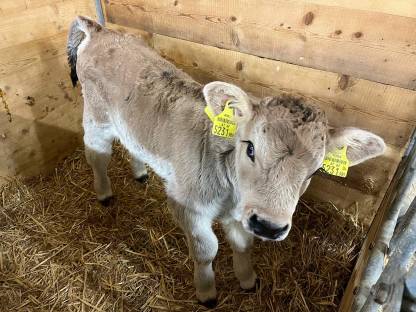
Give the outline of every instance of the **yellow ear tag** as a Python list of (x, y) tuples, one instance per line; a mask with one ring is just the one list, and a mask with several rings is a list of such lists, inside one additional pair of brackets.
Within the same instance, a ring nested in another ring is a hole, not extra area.
[(322, 168), (323, 168), (325, 172), (331, 175), (342, 177), (346, 177), (348, 172), (349, 162), (346, 152), (347, 152), (347, 145), (330, 152), (327, 153), (324, 159)]
[(212, 134), (220, 137), (229, 138), (234, 137), (237, 130), (237, 125), (235, 121), (234, 122), (234, 117), (233, 108), (229, 107), (230, 101), (227, 101), (223, 111), (219, 114), (215, 116), (211, 108), (207, 104), (204, 110), (205, 112), (213, 123), (212, 130)]

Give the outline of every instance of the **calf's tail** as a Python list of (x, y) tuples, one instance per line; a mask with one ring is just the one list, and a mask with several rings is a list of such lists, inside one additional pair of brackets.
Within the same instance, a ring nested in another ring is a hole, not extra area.
[(101, 25), (90, 19), (82, 16), (78, 16), (71, 24), (69, 30), (67, 44), (67, 50), (68, 62), (71, 70), (70, 75), (73, 86), (75, 87), (78, 80), (77, 72), (76, 67), (77, 61), (78, 49), (80, 45), (83, 41), (87, 42), (91, 39), (91, 35), (96, 32), (100, 32), (103, 28)]

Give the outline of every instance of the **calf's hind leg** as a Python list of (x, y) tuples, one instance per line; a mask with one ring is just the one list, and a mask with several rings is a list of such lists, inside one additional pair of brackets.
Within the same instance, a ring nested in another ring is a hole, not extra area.
[(108, 164), (111, 158), (113, 137), (110, 126), (99, 126), (84, 122), (84, 129), (85, 133), (84, 135), (85, 153), (88, 164), (91, 166), (94, 176), (94, 188), (96, 192), (98, 200), (104, 205), (109, 205), (113, 196), (110, 179), (107, 174), (107, 170)]

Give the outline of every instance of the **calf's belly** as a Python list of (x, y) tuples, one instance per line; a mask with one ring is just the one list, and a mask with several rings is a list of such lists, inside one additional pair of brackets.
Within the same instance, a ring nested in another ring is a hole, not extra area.
[(163, 179), (169, 182), (174, 181), (175, 177), (175, 172), (174, 167), (169, 161), (158, 155), (152, 153), (142, 144), (130, 136), (126, 133), (121, 133), (118, 131), (117, 136), (120, 141), (134, 158), (150, 166), (155, 173)]

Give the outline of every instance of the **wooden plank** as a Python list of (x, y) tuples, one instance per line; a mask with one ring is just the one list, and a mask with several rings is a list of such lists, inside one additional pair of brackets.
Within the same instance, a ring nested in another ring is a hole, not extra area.
[(32, 66), (41, 66), (43, 62), (55, 58), (66, 55), (66, 50), (67, 32), (61, 32), (46, 39), (40, 39), (31, 41), (21, 44), (6, 48), (0, 49), (1, 60), (0, 67), (0, 79), (11, 75), (19, 74), (22, 70), (23, 71)]
[(58, 3), (60, 2), (71, 1), (73, 0), (34, 0), (36, 1), (30, 0), (2, 0), (0, 3), (0, 16), (5, 16), (11, 14), (20, 13), (25, 10), (37, 8), (48, 5), (53, 5)]
[(0, 22), (0, 49), (13, 46), (34, 40), (51, 37), (66, 30), (69, 26), (70, 22), (74, 19), (76, 15), (93, 15), (94, 9), (94, 2), (87, 0), (77, 0), (58, 2), (52, 0), (50, 4), (17, 12), (13, 14), (9, 14), (1, 17)]
[(82, 108), (81, 103), (77, 105), (59, 105), (51, 112), (42, 119), (26, 119), (14, 114), (12, 123), (9, 123), (4, 114), (0, 114), (0, 158), (1, 162), (0, 169), (0, 185), (7, 181), (7, 176), (22, 176), (26, 177), (36, 175), (40, 173), (45, 174), (54, 169), (57, 163), (81, 145), (82, 139), (82, 135), (80, 119)]
[[(78, 89), (72, 89), (67, 66), (65, 54), (59, 56), (34, 62), (24, 68), (20, 68), (18, 72), (2, 77), (0, 87), (5, 93), (5, 99), (8, 105), (10, 115), (5, 114), (3, 107), (0, 116), (0, 164), (0, 176), (22, 175), (27, 176), (47, 172), (53, 168), (57, 162), (80, 145), (82, 135), (81, 124), (82, 99)], [(22, 45), (28, 47), (31, 43)]]
[(416, 89), (416, 31), (416, 19), (375, 12), (371, 12), (331, 6), (325, 6), (300, 1), (270, 0), (236, 2), (231, 0), (216, 1), (170, 0), (108, 0), (106, 5), (107, 15), (110, 22), (143, 29), (147, 31), (238, 51), (309, 67), (335, 72), (411, 89)]
[[(359, 79), (349, 78), (347, 82), (342, 82), (345, 86), (341, 84), (342, 77), (333, 73), (310, 69), (286, 63), (265, 59), (242, 53), (220, 49), (160, 35), (151, 36), (147, 33), (139, 30), (112, 24), (107, 24), (113, 29), (122, 30), (151, 38), (150, 43), (159, 53), (179, 66), (202, 82), (220, 79), (237, 82), (247, 90), (262, 96), (284, 92), (302, 95), (324, 108), (330, 120), (337, 126), (348, 126), (352, 124), (375, 132), (382, 136), (393, 149), (400, 149), (405, 145), (412, 130), (416, 123), (416, 92)], [(390, 124), (388, 129), (383, 125), (387, 122)]]
[[(287, 92), (304, 96), (324, 108), (330, 120), (337, 126), (348, 126), (352, 124), (377, 133), (383, 137), (391, 147), (386, 157), (398, 161), (397, 156), (405, 145), (412, 130), (416, 123), (416, 92), (409, 90), (349, 77), (346, 86), (339, 86), (344, 77), (328, 72), (310, 69), (282, 62), (274, 61), (232, 51), (224, 50), (156, 34), (153, 35), (139, 29), (125, 27), (109, 23), (110, 28), (118, 31), (131, 33), (143, 38), (162, 55), (203, 83), (217, 79), (221, 79), (234, 82), (242, 86), (247, 90), (262, 96)], [(384, 126), (386, 122), (390, 123), (388, 129)], [(381, 162), (381, 168), (386, 164)]]
[(410, 17), (416, 18), (416, 2), (412, 0), (397, 0), (393, 1), (389, 0), (329, 0), (307, 0), (307, 2), (312, 3), (323, 5), (334, 6), (345, 8), (362, 10), (376, 12), (385, 13), (395, 15)]

